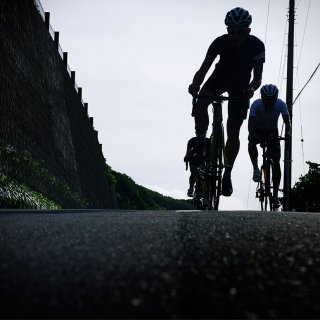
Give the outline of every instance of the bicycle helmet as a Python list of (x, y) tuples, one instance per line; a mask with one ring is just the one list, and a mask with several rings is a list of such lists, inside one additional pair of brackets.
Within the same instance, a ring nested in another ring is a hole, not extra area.
[(249, 27), (252, 21), (252, 17), (247, 10), (244, 9), (239, 7), (236, 7), (228, 12), (225, 18), (225, 24), (229, 27), (235, 29), (244, 29)]
[(265, 98), (275, 98), (275, 100), (278, 96), (279, 91), (277, 87), (275, 85), (271, 84), (267, 84), (263, 86), (262, 85), (260, 92), (262, 97)]

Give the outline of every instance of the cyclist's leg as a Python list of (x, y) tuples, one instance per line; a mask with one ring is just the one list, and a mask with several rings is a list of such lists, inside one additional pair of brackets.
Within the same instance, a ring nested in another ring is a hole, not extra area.
[(239, 151), (240, 147), (240, 141), (239, 139), (240, 129), (242, 125), (243, 121), (242, 119), (233, 118), (229, 116), (227, 120), (227, 138), (225, 150), (226, 154), (226, 163), (225, 165), (227, 170), (225, 171), (231, 173), (234, 163)]
[[(233, 191), (231, 179), (231, 173), (234, 163), (239, 151), (240, 147), (240, 141), (239, 137), (240, 133), (240, 129), (243, 123), (243, 121), (247, 116), (247, 111), (249, 107), (249, 100), (247, 99), (239, 100), (230, 100), (228, 104), (227, 134), (227, 138), (225, 150), (226, 156), (225, 172), (224, 173), (222, 187), (222, 195), (226, 196), (230, 196)], [(234, 88), (229, 90), (228, 89), (229, 96), (238, 97), (242, 95), (243, 89), (241, 88)]]
[(190, 198), (191, 197), (193, 196), (194, 188), (197, 178), (197, 166), (195, 164), (191, 164), (190, 162), (190, 171), (189, 184), (189, 188), (187, 194)]
[[(240, 129), (244, 120), (247, 118), (247, 114), (249, 106), (249, 99), (240, 99), (238, 100), (230, 100), (228, 104), (228, 111), (227, 130), (226, 153), (227, 161), (227, 165), (232, 168), (239, 151), (240, 145), (239, 134), (240, 136)], [(230, 96), (238, 97), (242, 95), (243, 89), (230, 89), (228, 92)]]
[[(255, 182), (259, 182), (260, 178), (260, 171), (258, 165), (258, 153), (257, 144), (261, 141), (249, 134), (248, 139), (248, 140), (248, 150), (249, 156), (251, 160), (253, 167), (253, 181)], [(258, 132), (255, 128), (255, 133), (257, 136), (258, 138), (259, 134)]]
[[(210, 105), (212, 99), (199, 98), (197, 101), (194, 112), (195, 124), (195, 131), (197, 136), (206, 136), (209, 124), (208, 106)], [(203, 86), (199, 93), (200, 96), (213, 96), (220, 95), (225, 91), (219, 83), (218, 78), (211, 76), (206, 82)]]
[(225, 149), (226, 158), (225, 169), (222, 182), (222, 195), (229, 196), (233, 193), (233, 189), (231, 179), (231, 172), (233, 168), (234, 163), (239, 151), (240, 145), (239, 135), (241, 126), (244, 120), (240, 119), (232, 118), (228, 117), (227, 124), (227, 139)]

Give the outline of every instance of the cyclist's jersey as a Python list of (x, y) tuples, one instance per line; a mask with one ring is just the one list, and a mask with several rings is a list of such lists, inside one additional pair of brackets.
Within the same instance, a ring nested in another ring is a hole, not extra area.
[(265, 61), (265, 47), (262, 41), (252, 35), (248, 35), (242, 44), (238, 46), (233, 45), (228, 34), (224, 34), (213, 41), (208, 50), (206, 57), (207, 60), (213, 61), (219, 54), (220, 59), (216, 65), (212, 75), (224, 78), (232, 79), (236, 84), (237, 82), (244, 83), (249, 83), (251, 76), (251, 72), (255, 64), (264, 63)]
[(261, 99), (256, 99), (252, 104), (250, 110), (249, 116), (255, 117), (255, 127), (259, 129), (266, 130), (273, 130), (278, 128), (278, 120), (280, 113), (283, 115), (288, 115), (288, 109), (286, 103), (279, 98), (271, 109), (266, 109), (264, 104)]

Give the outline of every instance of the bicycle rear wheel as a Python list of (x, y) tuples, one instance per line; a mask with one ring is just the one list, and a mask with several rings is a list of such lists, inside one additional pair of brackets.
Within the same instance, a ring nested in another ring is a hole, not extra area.
[(209, 209), (218, 210), (220, 197), (221, 193), (222, 183), (223, 157), (223, 128), (219, 125), (214, 132), (214, 138), (212, 142), (213, 144), (210, 168), (209, 181)]
[(195, 189), (194, 193), (193, 202), (197, 210), (204, 210), (202, 199), (205, 192), (205, 187), (204, 189), (205, 181), (203, 174), (203, 170), (201, 167), (197, 167), (196, 176), (196, 180)]

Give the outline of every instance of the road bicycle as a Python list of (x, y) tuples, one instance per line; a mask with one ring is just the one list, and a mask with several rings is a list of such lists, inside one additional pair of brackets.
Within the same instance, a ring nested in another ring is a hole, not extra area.
[[(260, 200), (261, 211), (268, 211), (269, 208), (270, 212), (280, 208), (276, 208), (274, 202), (272, 175), (273, 173), (273, 161), (271, 157), (271, 143), (272, 139), (267, 136), (261, 141), (260, 146), (262, 149), (262, 159), (263, 159), (260, 171), (260, 176), (259, 181), (257, 185), (256, 192), (256, 198)], [(279, 140), (284, 140), (284, 137), (278, 137)]]
[(240, 99), (235, 97), (215, 96), (195, 96), (193, 99), (193, 110), (197, 101), (197, 100), (202, 98), (211, 100), (213, 114), (212, 131), (210, 138), (210, 149), (208, 153), (205, 149), (203, 155), (203, 162), (197, 167), (197, 177), (194, 198), (194, 202), (197, 208), (203, 210), (218, 210), (222, 184), (222, 174), (226, 160), (224, 130), (223, 122), (222, 103), (225, 101), (233, 99)]

